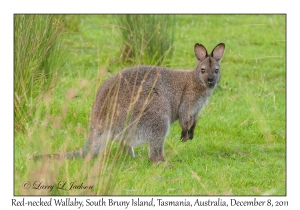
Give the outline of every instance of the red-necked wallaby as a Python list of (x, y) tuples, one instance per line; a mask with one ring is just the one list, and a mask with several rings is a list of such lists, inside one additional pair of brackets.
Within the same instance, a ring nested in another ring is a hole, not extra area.
[(182, 129), (181, 138), (183, 142), (193, 138), (194, 131), (199, 113), (204, 106), (206, 104), (221, 76), (220, 67), (220, 62), (226, 46), (222, 43), (218, 44), (209, 55), (206, 49), (203, 45), (196, 43), (194, 49), (195, 55), (198, 61), (194, 71), (184, 70), (175, 70), (167, 68), (155, 66), (139, 66), (126, 69), (107, 79), (100, 87), (96, 95), (91, 115), (91, 119), (87, 142), (85, 147), (80, 150), (58, 154), (36, 156), (35, 160), (44, 157), (69, 158), (80, 157), (84, 157), (88, 154), (94, 156), (101, 152), (105, 147), (108, 140), (113, 140), (122, 141), (122, 145), (126, 146), (127, 150), (131, 156), (134, 156), (134, 147), (146, 143), (150, 143), (149, 152), (149, 159), (154, 162), (160, 161), (164, 161), (164, 142), (171, 125), (174, 121), (179, 120)]

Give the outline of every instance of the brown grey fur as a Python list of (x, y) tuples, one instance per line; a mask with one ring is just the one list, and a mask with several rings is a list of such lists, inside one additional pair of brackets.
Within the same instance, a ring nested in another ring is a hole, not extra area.
[(179, 120), (182, 129), (181, 138), (183, 142), (193, 138), (195, 128), (198, 116), (201, 110), (207, 102), (220, 78), (220, 61), (223, 55), (225, 46), (222, 42), (216, 46), (209, 56), (204, 46), (197, 43), (194, 48), (195, 55), (198, 61), (194, 71), (184, 70), (175, 70), (167, 68), (155, 66), (139, 66), (126, 69), (111, 77), (104, 82), (100, 87), (96, 95), (91, 115), (91, 120), (87, 142), (85, 147), (77, 151), (60, 154), (36, 156), (36, 159), (47, 156), (51, 156), (59, 158), (72, 158), (80, 156), (83, 157), (90, 153), (93, 157), (103, 150), (108, 140), (114, 140), (121, 141), (126, 147), (130, 155), (134, 156), (134, 147), (146, 143), (150, 143), (149, 152), (149, 159), (154, 162), (160, 161), (164, 161), (164, 142), (171, 125), (174, 121)]

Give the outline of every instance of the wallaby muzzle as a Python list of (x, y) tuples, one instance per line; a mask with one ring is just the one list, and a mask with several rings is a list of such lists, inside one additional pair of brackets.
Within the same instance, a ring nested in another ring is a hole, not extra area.
[(215, 80), (212, 78), (208, 78), (208, 82), (207, 83), (209, 87), (213, 88), (215, 85)]

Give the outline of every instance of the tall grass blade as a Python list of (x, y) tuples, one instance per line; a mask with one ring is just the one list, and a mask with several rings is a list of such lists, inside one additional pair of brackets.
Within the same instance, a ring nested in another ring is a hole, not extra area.
[(115, 19), (120, 29), (123, 42), (123, 46), (121, 54), (122, 62), (128, 62), (132, 64), (164, 65), (168, 66), (169, 63), (172, 57), (174, 48), (173, 47), (175, 28), (175, 15), (118, 15)]

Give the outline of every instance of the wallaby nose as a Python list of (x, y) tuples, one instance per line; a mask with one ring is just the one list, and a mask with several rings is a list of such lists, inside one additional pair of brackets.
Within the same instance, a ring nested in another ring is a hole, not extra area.
[(209, 77), (208, 80), (208, 85), (210, 86), (214, 86), (215, 85), (215, 81), (214, 81), (213, 77)]

